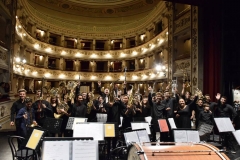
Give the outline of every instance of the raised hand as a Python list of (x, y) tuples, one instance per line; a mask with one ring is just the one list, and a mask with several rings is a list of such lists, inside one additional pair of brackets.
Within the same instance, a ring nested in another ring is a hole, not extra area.
[(221, 97), (221, 94), (219, 93), (217, 93), (216, 98), (218, 101)]

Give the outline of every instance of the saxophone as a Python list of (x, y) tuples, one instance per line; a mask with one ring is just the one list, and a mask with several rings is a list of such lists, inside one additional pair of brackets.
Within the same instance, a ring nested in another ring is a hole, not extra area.
[(93, 92), (88, 93), (91, 94), (90, 99), (89, 97), (89, 102), (87, 104), (87, 114), (91, 114), (90, 113), (92, 109), (94, 104), (93, 103), (94, 96)]
[[(64, 102), (61, 102), (57, 107), (56, 109), (57, 111), (58, 112), (63, 109), (63, 110), (67, 112), (69, 108), (68, 104)], [(54, 117), (57, 119), (58, 119), (64, 115), (64, 113), (54, 113)]]

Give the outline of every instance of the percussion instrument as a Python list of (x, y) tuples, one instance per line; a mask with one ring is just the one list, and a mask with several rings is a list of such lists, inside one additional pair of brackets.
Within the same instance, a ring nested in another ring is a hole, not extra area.
[(128, 148), (128, 152), (127, 156), (128, 160), (159, 160), (157, 159), (166, 160), (229, 160), (229, 159), (224, 153), (220, 153), (219, 149), (209, 144), (205, 143), (146, 143), (140, 144), (134, 143)]

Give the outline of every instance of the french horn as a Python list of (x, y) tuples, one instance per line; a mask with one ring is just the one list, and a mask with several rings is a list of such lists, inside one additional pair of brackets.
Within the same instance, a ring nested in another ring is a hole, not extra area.
[(67, 112), (69, 108), (68, 104), (64, 103), (66, 102), (62, 102), (57, 106), (56, 111), (57, 109), (57, 113), (54, 113), (54, 117), (57, 119), (58, 119), (63, 116), (64, 113), (60, 113), (60, 109), (61, 111), (62, 109)]

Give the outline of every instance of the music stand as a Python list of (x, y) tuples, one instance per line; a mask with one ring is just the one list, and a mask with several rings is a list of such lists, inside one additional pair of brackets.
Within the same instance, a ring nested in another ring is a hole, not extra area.
[(45, 129), (49, 131), (47, 132), (54, 133), (59, 133), (61, 129), (62, 121), (62, 119), (58, 119), (47, 117), (46, 117), (43, 127)]
[[(118, 123), (116, 122), (108, 122), (104, 124), (105, 132), (105, 137), (118, 137), (119, 136), (119, 132)], [(108, 127), (108, 123), (110, 125), (114, 125), (114, 136), (106, 135), (106, 127)]]
[(229, 117), (224, 117), (222, 118), (214, 118), (214, 120), (220, 133), (223, 132), (231, 132), (235, 131), (235, 130)]
[(160, 131), (161, 132), (169, 132), (168, 124), (167, 123), (166, 119), (160, 119), (158, 120)]
[(131, 122), (131, 123), (132, 130), (145, 129), (146, 129), (148, 134), (151, 134), (151, 132), (148, 122)]
[(87, 120), (88, 118), (73, 117), (69, 117), (66, 127), (67, 130), (73, 130), (74, 129), (74, 125), (78, 122), (87, 122)]
[(207, 141), (208, 140), (213, 129), (213, 125), (208, 124), (201, 122), (200, 122), (198, 126), (198, 130), (201, 142), (202, 141)]
[(173, 132), (174, 138), (174, 142), (192, 142), (199, 143), (200, 141), (200, 139), (198, 131), (193, 129), (185, 129), (181, 128), (183, 129), (174, 129)]

